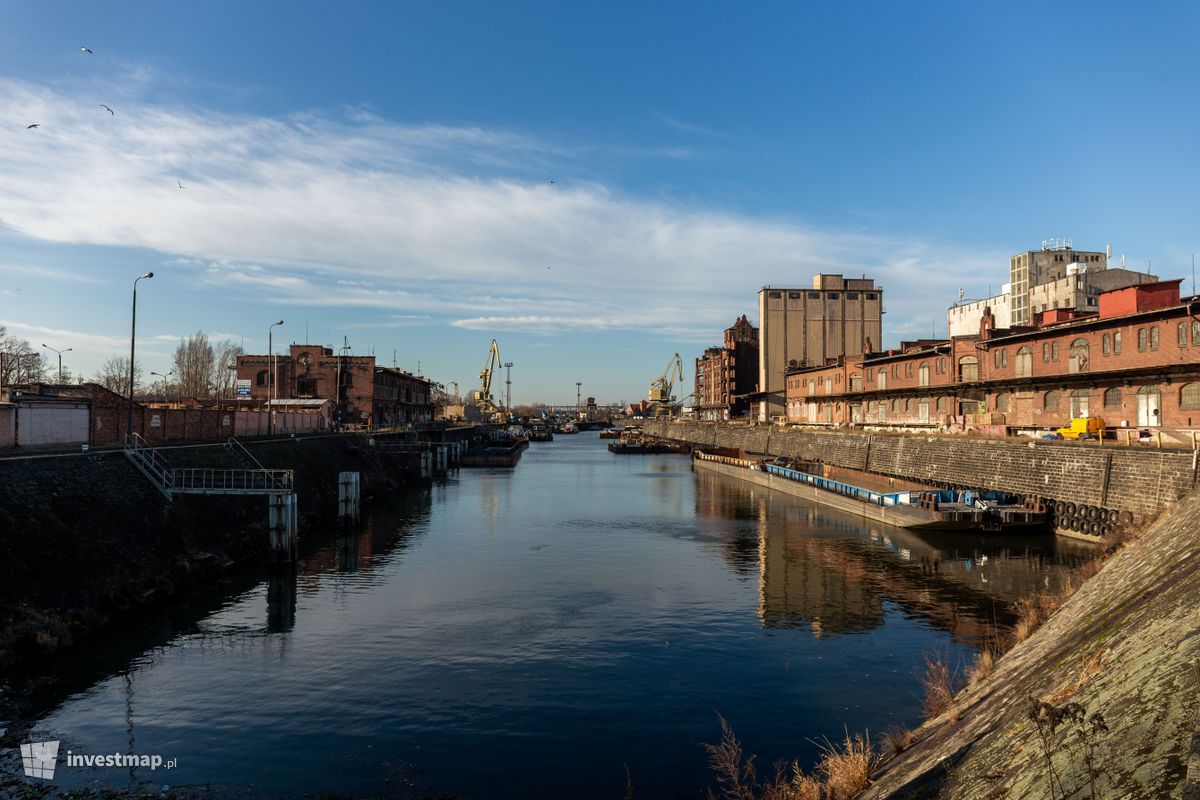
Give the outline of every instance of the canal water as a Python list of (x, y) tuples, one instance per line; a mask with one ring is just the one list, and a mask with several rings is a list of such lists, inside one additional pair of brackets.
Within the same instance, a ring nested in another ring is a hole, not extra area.
[(1011, 600), (1034, 589), (1056, 587), (1086, 553), (1046, 536), (1015, 538), (911, 534), (709, 473), (694, 473), (687, 456), (614, 456), (592, 432), (533, 444), (514, 470), (464, 470), (440, 485), (369, 505), (364, 526), (355, 536), (313, 538), (294, 573), (258, 573), (169, 610), (72, 657), (32, 722), (31, 740), (61, 740), (60, 755), (132, 753), (177, 760), (175, 769), (74, 767), (59, 763), (56, 786), (210, 787), (221, 796), (288, 797), (335, 792), (358, 796), (498, 798), (622, 798), (629, 780), (635, 797), (696, 798), (712, 785), (700, 743), (718, 741), (721, 713), (761, 765), (792, 758), (811, 766), (824, 739), (920, 722), (919, 673), (927, 654), (937, 652), (958, 665), (1011, 621)]

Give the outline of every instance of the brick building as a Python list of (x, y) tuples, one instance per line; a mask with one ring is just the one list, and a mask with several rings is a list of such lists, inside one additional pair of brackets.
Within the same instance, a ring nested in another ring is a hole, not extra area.
[[(275, 383), (274, 397), (278, 399), (328, 399), (334, 402), (334, 420), (341, 423), (392, 423), (428, 420), (432, 418), (430, 381), (399, 370), (377, 367), (374, 356), (336, 355), (332, 349), (318, 345), (292, 344), (287, 355), (276, 355), (274, 359)], [(250, 401), (262, 403), (271, 398), (271, 359), (266, 355), (242, 355), (237, 358), (237, 378), (250, 383)]]
[(882, 334), (883, 295), (872, 279), (845, 279), (840, 275), (814, 275), (812, 287), (790, 289), (767, 286), (759, 291), (759, 362), (757, 416), (762, 421), (785, 413), (786, 371), (794, 366), (810, 366), (824, 364), (828, 359), (865, 351), (870, 343), (880, 343)]
[(1073, 416), (1102, 416), (1111, 427), (1200, 429), (1200, 298), (1180, 299), (1180, 279), (1135, 285), (1099, 294), (1097, 313), (1083, 313), (1062, 309), (1034, 313), (1035, 326), (997, 329), (990, 312), (984, 314), (978, 334), (903, 344), (898, 350), (833, 360), (823, 366), (791, 370), (786, 378), (789, 421), (828, 425), (864, 424), (958, 429), (993, 425), (1021, 429), (1048, 429), (1062, 425)]
[(701, 358), (696, 359), (695, 396), (695, 407), (698, 417), (705, 420), (724, 420), (749, 414), (749, 400), (746, 396), (756, 390), (758, 373), (758, 331), (744, 315), (724, 331), (724, 347), (707, 348)]

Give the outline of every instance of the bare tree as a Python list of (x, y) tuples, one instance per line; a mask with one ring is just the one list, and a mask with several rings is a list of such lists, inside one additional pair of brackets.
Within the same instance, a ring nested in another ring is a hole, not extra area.
[(213, 379), (215, 356), (213, 347), (205, 333), (201, 330), (191, 336), (182, 339), (175, 353), (175, 371), (178, 390), (181, 395), (206, 400), (212, 397), (214, 385)]
[(216, 354), (214, 366), (215, 372), (213, 384), (217, 387), (217, 398), (222, 399), (232, 398), (235, 394), (236, 380), (236, 364), (238, 356), (244, 354), (241, 345), (232, 340), (224, 340), (216, 344), (215, 348)]
[(5, 327), (0, 326), (0, 385), (6, 386), (44, 381), (46, 377), (46, 364), (41, 352), (34, 349), (28, 341), (8, 334)]
[[(112, 356), (103, 363), (93, 380), (97, 383), (114, 392), (123, 396), (129, 396), (129, 358), (124, 356)], [(134, 376), (134, 384), (138, 392), (143, 392), (142, 368), (140, 363), (135, 363)]]

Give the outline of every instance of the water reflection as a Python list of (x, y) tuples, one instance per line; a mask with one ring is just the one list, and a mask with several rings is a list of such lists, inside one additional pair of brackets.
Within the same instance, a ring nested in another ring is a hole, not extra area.
[[(697, 472), (697, 512), (734, 520), (756, 519), (757, 528), (753, 543), (759, 577), (759, 618), (766, 627), (802, 627), (821, 634), (862, 632), (883, 624), (885, 601), (889, 600), (978, 647), (995, 634), (993, 626), (1006, 626), (1013, 621), (1013, 602), (1031, 592), (1059, 588), (1076, 566), (1092, 554), (1090, 546), (1056, 541), (1053, 536), (988, 536), (951, 532), (917, 532), (887, 526), (711, 472)], [(736, 534), (723, 542), (723, 553), (736, 573), (745, 575), (751, 537)]]

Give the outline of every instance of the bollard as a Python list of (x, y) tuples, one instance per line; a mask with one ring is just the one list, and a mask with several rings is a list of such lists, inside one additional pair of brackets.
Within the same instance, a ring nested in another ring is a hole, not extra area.
[(297, 533), (296, 494), (287, 495), (273, 494), (269, 496), (269, 529), (271, 556), (273, 562), (287, 563), (296, 560), (298, 539)]
[(420, 453), (421, 467), (421, 478), (431, 478), (431, 454), (429, 451), (425, 451)]
[(360, 479), (360, 472), (339, 472), (339, 505), (338, 516), (341, 521), (356, 525), (359, 520), (361, 504)]

